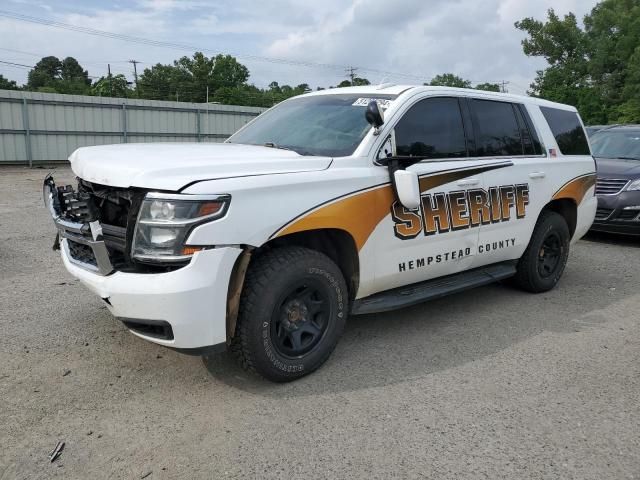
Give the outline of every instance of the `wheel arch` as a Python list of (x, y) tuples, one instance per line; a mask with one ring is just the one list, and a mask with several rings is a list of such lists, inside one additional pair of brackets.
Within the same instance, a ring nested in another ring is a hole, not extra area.
[(341, 270), (348, 288), (351, 299), (355, 298), (359, 284), (359, 274), (360, 268), (358, 251), (355, 240), (349, 232), (342, 229), (325, 228), (296, 232), (272, 239), (257, 250), (256, 253), (272, 248), (287, 246), (299, 246), (318, 251), (328, 256)]
[(327, 255), (338, 267), (342, 273), (348, 288), (350, 301), (354, 300), (359, 287), (360, 271), (360, 263), (356, 241), (350, 233), (342, 229), (323, 228), (292, 233), (271, 239), (260, 247), (245, 247), (235, 263), (229, 281), (227, 300), (227, 341), (229, 342), (235, 334), (240, 298), (244, 285), (246, 273), (254, 259), (265, 252), (275, 248), (290, 246), (297, 246), (311, 249)]
[(571, 239), (574, 235), (577, 227), (578, 211), (577, 205), (574, 199), (570, 198), (559, 198), (551, 201), (543, 208), (543, 211), (547, 210), (555, 212), (559, 214), (564, 218), (568, 225)]

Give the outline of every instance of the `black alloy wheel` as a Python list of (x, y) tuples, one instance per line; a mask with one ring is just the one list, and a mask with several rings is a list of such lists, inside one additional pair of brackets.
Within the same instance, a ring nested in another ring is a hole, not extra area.
[(556, 271), (562, 257), (563, 249), (562, 241), (557, 231), (551, 231), (544, 240), (538, 255), (538, 272), (542, 278), (547, 278), (553, 275)]
[(329, 257), (318, 251), (298, 246), (285, 246), (258, 253), (249, 266), (240, 302), (240, 307), (235, 334), (231, 344), (232, 351), (236, 353), (243, 367), (273, 381), (284, 382), (299, 378), (316, 370), (326, 361), (335, 347), (344, 327), (349, 310), (349, 294), (341, 270)]
[(322, 286), (318, 285), (315, 279), (307, 279), (302, 285), (283, 295), (277, 303), (279, 307), (274, 310), (270, 330), (272, 343), (277, 352), (288, 358), (295, 358), (306, 354), (313, 350), (319, 343), (327, 329), (331, 308), (328, 297)]
[(535, 293), (545, 292), (553, 288), (562, 276), (568, 259), (571, 237), (569, 227), (564, 217), (555, 211), (543, 210), (539, 217), (526, 250), (518, 262), (514, 279), (515, 284), (525, 290)]

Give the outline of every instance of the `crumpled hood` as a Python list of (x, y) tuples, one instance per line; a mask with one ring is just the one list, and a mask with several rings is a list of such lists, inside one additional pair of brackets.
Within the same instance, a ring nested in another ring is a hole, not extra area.
[(73, 172), (80, 178), (90, 182), (116, 187), (138, 187), (152, 189), (176, 191), (191, 183), (206, 180), (259, 175), (314, 171), (326, 169), (331, 164), (332, 158), (303, 156), (291, 151), (267, 147), (235, 144), (141, 143), (85, 147), (77, 149), (69, 158)]

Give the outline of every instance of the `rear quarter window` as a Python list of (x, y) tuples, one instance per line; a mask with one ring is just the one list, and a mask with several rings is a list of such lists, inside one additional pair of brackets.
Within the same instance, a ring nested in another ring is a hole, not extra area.
[(564, 155), (591, 155), (586, 135), (576, 112), (547, 107), (540, 107), (541, 111), (545, 118), (556, 140), (561, 153)]

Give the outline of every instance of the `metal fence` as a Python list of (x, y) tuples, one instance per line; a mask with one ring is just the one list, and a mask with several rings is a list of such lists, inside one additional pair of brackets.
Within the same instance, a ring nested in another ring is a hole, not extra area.
[(77, 148), (84, 146), (134, 142), (221, 142), (265, 109), (252, 107), (97, 97), (0, 90), (0, 164), (25, 164), (30, 166), (36, 163), (63, 161)]

